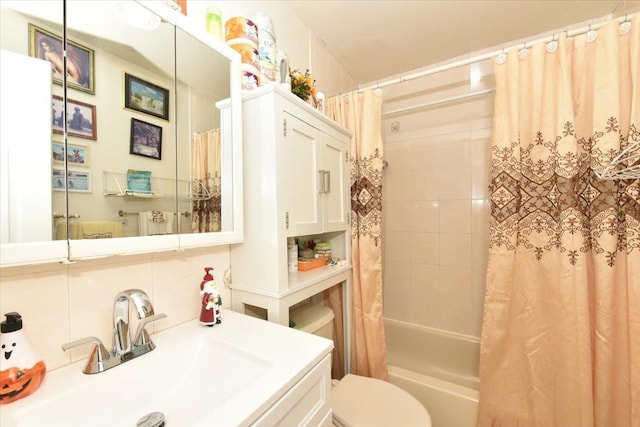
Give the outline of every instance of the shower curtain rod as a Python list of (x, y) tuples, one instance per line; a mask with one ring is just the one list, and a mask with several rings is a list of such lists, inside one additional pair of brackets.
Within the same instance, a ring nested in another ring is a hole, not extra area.
[(443, 99), (420, 104), (412, 106), (389, 111), (383, 112), (381, 116), (388, 116), (412, 111), (425, 108), (439, 105), (453, 102), (475, 97), (480, 96), (491, 93), (495, 91), (494, 89), (488, 89), (479, 91), (456, 96)]
[[(357, 92), (361, 92), (368, 89), (377, 89), (415, 79), (479, 62), (492, 58), (504, 53), (509, 50), (517, 47), (526, 48), (536, 44), (549, 42), (555, 40), (556, 34), (532, 41), (520, 43), (513, 46), (488, 53), (479, 55), (466, 59), (446, 64), (404, 76), (384, 81), (358, 89)], [(607, 20), (600, 23), (591, 25), (570, 31), (560, 31), (566, 33), (567, 37), (571, 37), (583, 34), (592, 30), (596, 30), (611, 22), (617, 22), (621, 23), (631, 20), (635, 14), (626, 14), (623, 16)]]

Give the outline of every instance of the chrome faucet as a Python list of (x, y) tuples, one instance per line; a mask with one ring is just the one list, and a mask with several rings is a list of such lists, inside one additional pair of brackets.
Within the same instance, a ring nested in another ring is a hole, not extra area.
[[(155, 347), (145, 328), (147, 324), (167, 316), (163, 314), (155, 314), (151, 301), (147, 294), (139, 289), (129, 289), (119, 293), (115, 298), (113, 316), (114, 327), (113, 336), (113, 348), (112, 352), (107, 351), (101, 341), (95, 337), (87, 337), (61, 346), (64, 351), (87, 344), (95, 344), (83, 372), (87, 374), (99, 373), (152, 351)], [(132, 345), (129, 329), (129, 304), (132, 303), (140, 319)]]
[[(113, 354), (120, 355), (131, 351), (131, 339), (129, 331), (129, 303), (133, 303), (138, 315), (139, 319), (145, 319), (154, 315), (153, 307), (147, 294), (138, 289), (130, 289), (120, 292), (116, 297), (114, 303), (113, 319), (114, 325)], [(139, 338), (136, 333), (136, 340)], [(140, 332), (140, 328), (138, 328), (138, 333)]]

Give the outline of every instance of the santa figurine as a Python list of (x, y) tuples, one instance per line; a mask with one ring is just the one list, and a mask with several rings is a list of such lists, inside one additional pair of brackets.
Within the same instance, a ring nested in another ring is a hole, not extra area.
[(202, 281), (200, 286), (202, 298), (201, 302), (202, 306), (199, 320), (201, 324), (211, 327), (217, 323), (221, 323), (221, 306), (222, 302), (217, 288), (215, 285), (214, 278), (210, 272), (214, 268), (208, 267), (204, 269), (206, 273)]

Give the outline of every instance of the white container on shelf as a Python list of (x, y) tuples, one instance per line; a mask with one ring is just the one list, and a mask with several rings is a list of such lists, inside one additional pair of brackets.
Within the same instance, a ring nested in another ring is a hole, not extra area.
[(288, 249), (288, 271), (293, 272), (298, 271), (298, 248), (293, 237), (289, 237), (287, 245)]

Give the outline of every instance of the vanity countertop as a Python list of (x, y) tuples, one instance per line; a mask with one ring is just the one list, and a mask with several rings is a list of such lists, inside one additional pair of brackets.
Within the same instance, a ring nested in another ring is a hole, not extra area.
[(236, 426), (251, 425), (275, 403), (311, 369), (330, 353), (333, 347), (332, 341), (276, 324), (227, 310), (222, 323), (211, 327), (202, 326), (194, 320), (150, 336), (158, 348), (150, 353), (99, 374), (87, 375), (82, 373), (86, 359), (48, 373), (41, 387), (28, 397), (0, 407), (0, 423), (3, 427), (49, 425), (134, 426), (143, 415), (153, 412), (163, 412), (168, 425), (201, 426), (209, 425)]

